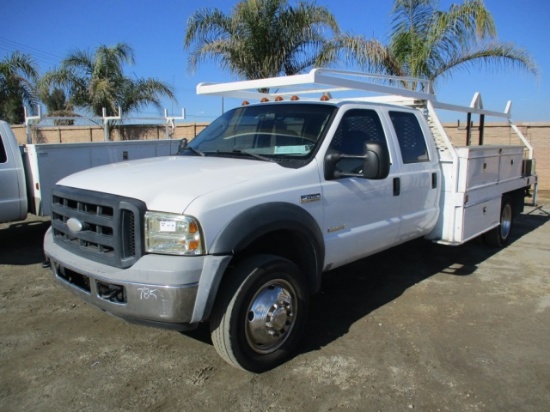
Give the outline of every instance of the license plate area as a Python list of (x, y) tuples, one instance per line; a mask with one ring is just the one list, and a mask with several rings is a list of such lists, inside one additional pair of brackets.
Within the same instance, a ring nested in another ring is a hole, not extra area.
[(90, 281), (89, 277), (78, 273), (71, 270), (63, 267), (55, 263), (55, 272), (58, 277), (62, 279), (66, 282), (88, 293), (91, 293)]

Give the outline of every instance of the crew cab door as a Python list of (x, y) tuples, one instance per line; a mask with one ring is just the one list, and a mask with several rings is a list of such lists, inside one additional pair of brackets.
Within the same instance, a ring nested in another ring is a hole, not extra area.
[(401, 110), (392, 108), (385, 113), (388, 118), (397, 143), (398, 156), (395, 163), (399, 168), (399, 174), (394, 177), (395, 195), (401, 199), (401, 207), (400, 212), (401, 220), (398, 237), (398, 243), (422, 236), (430, 231), (437, 221), (441, 178), (439, 165), (433, 142), (427, 140), (430, 132), (424, 127), (425, 123), (419, 111)]
[[(331, 267), (336, 267), (382, 250), (395, 243), (399, 228), (399, 218), (401, 198), (394, 195), (393, 183), (395, 174), (394, 166), (392, 164), (389, 175), (383, 179), (367, 179), (363, 177), (325, 177), (322, 183), (324, 212), (326, 255), (326, 264)], [(342, 116), (326, 154), (338, 153), (360, 156), (364, 154), (365, 142), (378, 142), (388, 147), (385, 130), (379, 114), (376, 110), (350, 107)], [(336, 167), (347, 173), (358, 173), (364, 164), (362, 159), (341, 159)], [(327, 166), (325, 162), (325, 173)]]

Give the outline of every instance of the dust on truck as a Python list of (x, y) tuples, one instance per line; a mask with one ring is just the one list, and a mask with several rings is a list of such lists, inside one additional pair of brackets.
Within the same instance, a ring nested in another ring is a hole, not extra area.
[[(426, 82), (416, 79), (378, 76), (317, 68), (303, 75), (219, 84), (199, 84), (198, 94), (243, 98), (243, 105), (223, 114), (190, 142), (183, 140), (178, 156), (127, 162), (96, 168), (63, 178), (52, 192), (52, 225), (45, 236), (44, 247), (56, 280), (85, 301), (127, 321), (184, 331), (208, 321), (215, 349), (230, 364), (249, 371), (263, 372), (285, 361), (297, 346), (306, 321), (310, 296), (320, 290), (322, 273), (419, 237), (455, 246), (481, 235), (492, 245), (503, 246), (510, 238), (514, 217), (521, 213), (527, 193), (536, 187), (532, 148), (510, 120), (510, 113), (484, 110), (478, 97), (467, 107), (439, 103)], [(495, 116), (509, 120), (519, 145), (499, 146), (479, 145), (455, 147), (436, 116), (436, 109), (452, 110), (481, 116)], [(392, 85), (417, 82), (427, 93)]]

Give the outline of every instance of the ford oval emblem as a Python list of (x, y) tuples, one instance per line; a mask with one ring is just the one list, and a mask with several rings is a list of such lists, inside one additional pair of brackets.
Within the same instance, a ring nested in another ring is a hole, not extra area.
[(73, 218), (68, 219), (67, 224), (68, 227), (71, 232), (76, 233), (82, 231), (84, 226), (77, 218), (71, 217)]

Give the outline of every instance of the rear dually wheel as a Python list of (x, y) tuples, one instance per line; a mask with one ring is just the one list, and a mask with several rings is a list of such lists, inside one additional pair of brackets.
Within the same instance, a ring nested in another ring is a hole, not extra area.
[(500, 222), (498, 226), (485, 233), (483, 236), (484, 241), (490, 246), (499, 247), (505, 246), (509, 241), (511, 235), (513, 224), (513, 210), (512, 201), (509, 196), (503, 196), (500, 217)]

